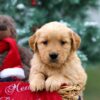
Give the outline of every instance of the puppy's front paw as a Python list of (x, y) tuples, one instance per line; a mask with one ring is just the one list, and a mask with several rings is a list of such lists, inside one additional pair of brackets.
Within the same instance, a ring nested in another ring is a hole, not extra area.
[(44, 89), (45, 85), (45, 81), (41, 79), (40, 80), (38, 79), (34, 79), (36, 80), (32, 80), (30, 83), (30, 90), (33, 91), (40, 91)]
[(56, 79), (52, 77), (51, 77), (47, 79), (46, 82), (46, 91), (52, 91), (50, 92), (55, 91), (57, 91), (59, 88), (60, 90), (60, 88), (62, 84), (62, 82), (61, 81)]

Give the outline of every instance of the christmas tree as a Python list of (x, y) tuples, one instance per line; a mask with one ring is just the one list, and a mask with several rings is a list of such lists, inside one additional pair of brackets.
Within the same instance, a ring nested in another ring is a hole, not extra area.
[(98, 24), (97, 26), (95, 23), (87, 20), (88, 15), (87, 12), (90, 7), (98, 9), (98, 1), (96, 0), (0, 0), (0, 14), (4, 14), (12, 16), (16, 22), (17, 26), (18, 39), (18, 43), (25, 46), (28, 46), (28, 42), (29, 36), (33, 34), (37, 28), (41, 27), (44, 24), (51, 21), (58, 21), (63, 23), (69, 26), (70, 27), (81, 36), (82, 40), (81, 47), (78, 53), (79, 53), (80, 57), (85, 61), (87, 60), (87, 58), (91, 61), (99, 60), (100, 58), (100, 56), (96, 56), (99, 54), (100, 46), (100, 40)]

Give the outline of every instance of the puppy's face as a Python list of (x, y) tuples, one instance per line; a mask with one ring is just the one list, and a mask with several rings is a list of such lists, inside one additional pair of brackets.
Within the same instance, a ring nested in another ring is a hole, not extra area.
[[(6, 37), (9, 37), (16, 38), (16, 34), (15, 23), (13, 19), (9, 16), (4, 15), (0, 15), (0, 39), (2, 39)], [(9, 32), (6, 32), (7, 31)]]
[[(72, 33), (70, 29), (60, 23), (56, 22), (53, 22), (45, 25), (36, 32), (30, 39), (30, 45), (33, 49), (34, 51), (38, 53), (42, 62), (47, 65), (52, 66), (60, 67), (63, 63), (64, 64), (70, 55), (73, 49), (73, 51), (78, 47), (72, 46), (75, 45), (75, 39), (72, 39), (76, 36), (72, 35), (75, 33)], [(76, 45), (78, 45), (77, 43)]]

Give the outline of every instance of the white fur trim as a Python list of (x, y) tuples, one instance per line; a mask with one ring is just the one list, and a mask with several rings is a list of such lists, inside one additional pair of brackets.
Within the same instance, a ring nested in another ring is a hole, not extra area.
[(21, 68), (16, 68), (18, 67), (14, 68), (9, 68), (5, 69), (0, 72), (0, 78), (4, 78), (12, 76), (15, 76), (21, 79), (24, 79), (25, 77), (24, 70)]

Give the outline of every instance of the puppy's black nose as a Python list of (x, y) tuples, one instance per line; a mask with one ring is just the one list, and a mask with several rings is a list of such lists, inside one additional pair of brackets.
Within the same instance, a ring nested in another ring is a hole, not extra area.
[(7, 30), (7, 26), (3, 24), (0, 24), (0, 31), (4, 31)]
[(53, 53), (49, 55), (52, 60), (56, 60), (58, 56), (58, 54), (57, 53)]

